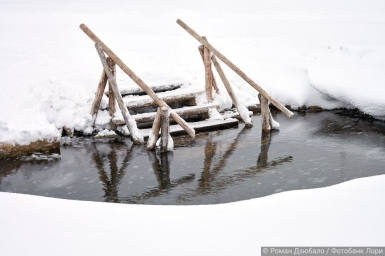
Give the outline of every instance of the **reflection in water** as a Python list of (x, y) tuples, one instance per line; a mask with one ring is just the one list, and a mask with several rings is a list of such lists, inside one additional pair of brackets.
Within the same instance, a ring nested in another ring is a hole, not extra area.
[[(133, 143), (130, 149), (124, 146), (127, 144), (116, 142), (110, 144), (110, 151), (107, 157), (109, 161), (110, 176), (104, 167), (104, 163), (96, 146), (95, 142), (92, 143), (92, 158), (94, 161), (99, 174), (99, 178), (103, 185), (104, 197), (106, 202), (119, 202), (118, 197), (118, 188), (120, 183), (124, 176), (126, 168), (128, 167), (131, 160), (135, 155), (135, 148)], [(118, 168), (117, 161), (117, 157), (116, 150), (125, 150), (126, 152), (125, 157), (120, 168)]]
[(192, 140), (187, 136), (174, 138), (175, 150), (164, 154), (147, 151), (143, 146), (133, 145), (129, 139), (97, 140), (90, 138), (73, 139), (70, 145), (61, 149), (62, 157), (47, 159), (43, 155), (32, 159), (0, 160), (0, 191), (5, 191), (71, 199), (124, 203), (143, 204), (208, 204), (229, 202), (265, 196), (283, 191), (329, 186), (359, 177), (384, 174), (385, 152), (385, 123), (378, 124), (339, 116), (329, 112), (299, 116), (293, 120), (277, 117), (283, 128), (278, 132), (267, 134), (261, 134), (259, 117), (253, 117), (254, 127), (250, 129), (234, 129), (197, 134), (196, 139)]
[(173, 152), (165, 152), (159, 153), (160, 157), (159, 161), (158, 156), (154, 151), (146, 151), (150, 162), (158, 183), (158, 187), (149, 188), (140, 195), (130, 196), (120, 198), (120, 203), (140, 203), (150, 198), (153, 198), (161, 195), (164, 193), (168, 193), (171, 189), (175, 188), (180, 185), (191, 182), (195, 180), (195, 174), (190, 174), (174, 180), (170, 180), (170, 163), (173, 157)]

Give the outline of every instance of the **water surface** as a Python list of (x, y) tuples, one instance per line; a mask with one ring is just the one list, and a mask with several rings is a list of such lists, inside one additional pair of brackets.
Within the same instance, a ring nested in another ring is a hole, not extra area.
[(262, 135), (261, 130), (260, 116), (253, 116), (254, 127), (251, 129), (243, 128), (243, 123), (237, 128), (198, 134), (194, 140), (184, 136), (174, 138), (175, 149), (172, 153), (162, 154), (146, 151), (144, 146), (133, 145), (129, 139), (97, 140), (90, 138), (80, 138), (72, 140), (68, 146), (61, 147), (61, 157), (36, 155), (15, 160), (4, 160), (0, 162), (0, 191), (4, 191), (69, 199), (139, 204), (210, 204), (230, 202), (260, 197), (284, 191), (324, 187), (361, 177), (385, 174), (385, 123), (342, 116), (331, 112), (321, 112), (296, 116), (292, 121), (279, 113), (275, 118), (281, 125), (280, 131), (273, 132), (269, 135)]

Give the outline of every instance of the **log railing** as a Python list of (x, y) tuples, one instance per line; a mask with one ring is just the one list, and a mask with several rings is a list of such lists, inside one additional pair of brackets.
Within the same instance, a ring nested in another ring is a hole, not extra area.
[(197, 40), (206, 48), (210, 51), (218, 58), (236, 73), (249, 84), (260, 93), (263, 97), (269, 101), (287, 116), (287, 117), (292, 118), (294, 117), (294, 114), (283, 105), (272, 97), (248, 76), (240, 69), (215, 48), (206, 40), (198, 34), (192, 29), (182, 21), (178, 18), (177, 23), (192, 36)]
[(92, 40), (95, 42), (97, 50), (103, 64), (104, 71), (100, 80), (97, 93), (90, 113), (94, 116), (97, 112), (100, 105), (101, 98), (106, 85), (107, 79), (109, 82), (112, 94), (117, 100), (119, 106), (122, 112), (126, 111), (123, 116), (130, 132), (130, 136), (135, 143), (143, 141), (139, 132), (136, 134), (135, 128), (136, 124), (135, 121), (130, 123), (129, 115), (126, 107), (121, 106), (122, 100), (119, 104), (119, 95), (121, 99), (120, 93), (117, 87), (114, 75), (105, 58), (104, 53), (117, 65), (145, 92), (154, 100), (159, 107), (164, 107), (170, 110), (170, 114), (175, 121), (193, 138), (195, 137), (195, 130), (182, 118), (169, 107), (163, 100), (159, 99), (155, 92), (136, 75), (114, 52), (85, 25), (81, 23), (80, 27), (85, 34)]

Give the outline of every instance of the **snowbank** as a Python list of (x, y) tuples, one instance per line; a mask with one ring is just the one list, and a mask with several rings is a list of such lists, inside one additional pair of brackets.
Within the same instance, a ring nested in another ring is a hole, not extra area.
[[(59, 1), (48, 0), (44, 1), (0, 1), (0, 30), (2, 37), (0, 44), (0, 61), (2, 80), (0, 99), (1, 142), (24, 143), (44, 137), (58, 137), (58, 132), (54, 130), (65, 126), (69, 128), (90, 131), (91, 118), (89, 111), (102, 68), (92, 43), (77, 26), (84, 22), (101, 38), (146, 82), (158, 81), (160, 77), (176, 77), (188, 82), (192, 88), (203, 88), (204, 80), (203, 65), (197, 49), (198, 43), (174, 22), (180, 18), (202, 35), (206, 35), (212, 44), (256, 81), (277, 100), (294, 107), (317, 105), (324, 108), (355, 107), (373, 116), (384, 116), (384, 87), (385, 34), (381, 33), (385, 27), (385, 2), (378, 0), (368, 2), (347, 0), (312, 2), (302, 0), (246, 1), (186, 1), (182, 2), (131, 1), (112, 0), (107, 3), (103, 1)], [(222, 66), (229, 80), (243, 105), (258, 103), (255, 90), (222, 64)], [(117, 79), (118, 85), (132, 84), (129, 78), (118, 69)], [(227, 105), (229, 99), (216, 99)], [(208, 8), (201, 8), (203, 4)]]
[(385, 207), (383, 203), (385, 176), (377, 176), (368, 178), (358, 179), (330, 187), (310, 190), (291, 191), (257, 199), (219, 205), (193, 206), (160, 206), (126, 205), (65, 200), (18, 194), (0, 193), (0, 205), (7, 210), (0, 211), (0, 222), (2, 229), (0, 240), (2, 254), (7, 255), (136, 255), (260, 255), (260, 246), (383, 246), (383, 236)]

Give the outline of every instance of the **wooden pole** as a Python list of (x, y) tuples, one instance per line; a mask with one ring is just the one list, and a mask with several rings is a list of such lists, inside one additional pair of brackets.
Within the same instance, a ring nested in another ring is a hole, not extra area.
[[(115, 98), (112, 87), (109, 81), (109, 113), (111, 117), (113, 117), (116, 110), (115, 103)], [(109, 66), (111, 70), (112, 75), (114, 76), (116, 82), (116, 66), (113, 60), (109, 57), (108, 56), (107, 61)]]
[(168, 151), (168, 147), (169, 137), (170, 136), (169, 131), (170, 133), (169, 124), (169, 109), (165, 107), (162, 107), (161, 110), (161, 139), (160, 146), (161, 152), (166, 152)]
[(98, 112), (102, 98), (107, 82), (107, 76), (104, 70), (104, 68), (99, 82), (98, 87), (90, 112), (91, 116), (94, 116)]
[(169, 108), (165, 107), (162, 107), (161, 110), (161, 135), (160, 148), (160, 152), (167, 152), (168, 150), (168, 140), (170, 135), (169, 134), (169, 117), (170, 113), (169, 112)]
[(155, 118), (153, 122), (152, 130), (148, 139), (147, 144), (146, 150), (154, 150), (159, 136), (160, 127), (161, 121), (161, 111), (160, 107), (158, 107), (157, 112)]
[[(243, 110), (240, 109), (242, 105), (239, 102), (234, 93), (230, 84), (221, 67), (214, 54), (211, 58), (215, 67), (229, 95), (236, 108), (240, 114)], [(251, 127), (253, 126), (251, 119), (248, 120), (242, 115), (240, 115), (246, 126), (250, 128)]]
[[(110, 125), (110, 130), (116, 130), (116, 125), (113, 123), (112, 118), (113, 118), (116, 111), (115, 101), (115, 97), (113, 92), (111, 84), (109, 82), (109, 92), (108, 96), (109, 102), (109, 114), (111, 118)], [(116, 81), (116, 66), (113, 60), (109, 57), (107, 58), (107, 62)]]
[[(212, 72), (211, 71), (212, 82), (212, 86), (215, 90), (217, 94), (220, 94), (220, 91), (216, 83), (216, 81)], [(198, 49), (200, 53), (203, 63), (204, 64), (205, 64), (204, 53), (204, 46), (202, 45), (198, 47)]]
[[(159, 107), (166, 107), (170, 108), (165, 102), (158, 98), (154, 91), (143, 82), (124, 62), (94, 34), (85, 24), (81, 24), (80, 27), (85, 34), (90, 37), (90, 39), (99, 44), (104, 52), (139, 86), (156, 102)], [(175, 112), (171, 111), (170, 114), (177, 123), (193, 138), (195, 137), (195, 130), (189, 125), (178, 115)]]
[(260, 97), (261, 110), (262, 126), (262, 132), (268, 133), (271, 129), (270, 124), (270, 112), (268, 104), (268, 100), (262, 95)]
[(207, 96), (208, 101), (210, 104), (213, 100), (212, 92), (213, 84), (212, 86), (213, 76), (211, 66), (211, 54), (208, 48), (206, 47), (205, 46), (203, 50), (204, 52), (204, 56), (203, 54), (204, 59), (205, 75), (205, 88)]
[(130, 136), (134, 144), (141, 144), (144, 140), (137, 127), (136, 124), (135, 120), (133, 120), (128, 112), (127, 108), (124, 103), (121, 96), (117, 86), (116, 81), (108, 65), (107, 60), (104, 54), (100, 45), (101, 44), (95, 44), (96, 49), (98, 53), (103, 66), (105, 71), (108, 78), (108, 81), (112, 89), (114, 95), (118, 103), (118, 105), (122, 113), (122, 114), (127, 126), (130, 133)]
[(222, 61), (227, 65), (243, 79), (248, 83), (267, 99), (287, 116), (290, 118), (294, 118), (294, 114), (283, 105), (277, 101), (273, 98), (264, 90), (233, 63), (222, 54), (218, 51), (209, 43), (200, 36), (193, 30), (182, 21), (178, 18), (177, 23), (191, 35), (202, 44), (206, 47), (215, 55)]

